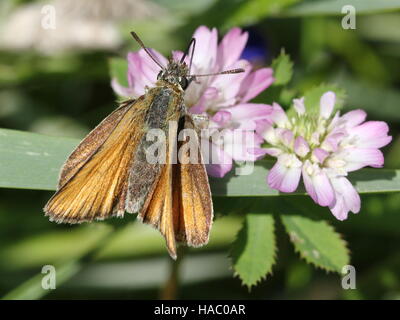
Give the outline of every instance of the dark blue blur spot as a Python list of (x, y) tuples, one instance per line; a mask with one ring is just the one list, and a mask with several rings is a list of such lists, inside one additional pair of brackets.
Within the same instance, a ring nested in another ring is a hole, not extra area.
[(240, 58), (250, 61), (255, 67), (263, 66), (266, 62), (268, 53), (266, 39), (254, 28), (245, 29), (249, 34), (248, 42)]

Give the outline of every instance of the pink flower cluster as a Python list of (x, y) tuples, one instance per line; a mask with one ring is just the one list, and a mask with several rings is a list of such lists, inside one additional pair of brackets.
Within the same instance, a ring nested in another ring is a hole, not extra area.
[(328, 207), (336, 218), (340, 220), (346, 219), (349, 211), (357, 214), (360, 209), (360, 197), (356, 190), (346, 177), (349, 172), (357, 170), (366, 166), (377, 167), (382, 167), (384, 162), (383, 153), (378, 149), (390, 143), (391, 138), (388, 134), (388, 127), (385, 122), (377, 121), (364, 122), (367, 114), (362, 110), (353, 110), (341, 116), (339, 112), (333, 113), (336, 98), (334, 92), (326, 92), (320, 99), (320, 114), (308, 113), (304, 104), (304, 98), (294, 100), (295, 116), (289, 118), (285, 112), (278, 104), (274, 104), (272, 113), (268, 117), (268, 121), (261, 134), (271, 147), (264, 149), (265, 153), (277, 158), (277, 162), (270, 171), (267, 178), (269, 186), (282, 192), (292, 192), (297, 189), (301, 175), (307, 192), (317, 204)]
[[(202, 74), (215, 73), (226, 70), (240, 68), (245, 69), (244, 73), (199, 78), (196, 82), (191, 83), (185, 93), (185, 104), (191, 113), (208, 115), (210, 122), (209, 127), (215, 129), (224, 129), (225, 136), (224, 140), (229, 140), (229, 136), (233, 136), (235, 130), (241, 130), (246, 137), (242, 140), (245, 145), (236, 145), (232, 148), (222, 148), (220, 144), (209, 141), (208, 137), (203, 137), (202, 146), (211, 150), (213, 164), (207, 165), (208, 173), (213, 176), (221, 177), (231, 170), (233, 161), (256, 161), (254, 154), (241, 151), (249, 149), (259, 149), (262, 142), (261, 138), (255, 134), (258, 119), (264, 119), (270, 112), (270, 105), (251, 103), (248, 102), (272, 84), (274, 80), (272, 68), (262, 68), (254, 71), (249, 61), (240, 58), (248, 39), (248, 34), (237, 28), (232, 28), (223, 38), (219, 44), (216, 28), (210, 29), (202, 25), (192, 34), (196, 40), (196, 49), (194, 53), (191, 74)], [(121, 86), (116, 79), (112, 79), (112, 87), (117, 94), (127, 97), (138, 97), (144, 94), (146, 86), (154, 86), (160, 69), (148, 56), (142, 49), (137, 52), (128, 52), (128, 70), (127, 75), (129, 87), (127, 88)], [(155, 50), (150, 50), (163, 65), (167, 66), (167, 59)], [(179, 59), (183, 53), (175, 50), (172, 54), (174, 59)]]
[[(317, 204), (329, 208), (335, 217), (340, 220), (346, 219), (349, 212), (357, 213), (360, 209), (360, 196), (347, 178), (348, 173), (367, 166), (382, 167), (384, 162), (383, 154), (379, 149), (391, 141), (386, 123), (378, 121), (365, 122), (366, 114), (363, 110), (355, 110), (342, 115), (338, 112), (334, 113), (336, 98), (334, 92), (327, 92), (321, 96), (319, 113), (308, 112), (303, 98), (293, 100), (293, 116), (289, 116), (276, 102), (272, 106), (248, 102), (272, 84), (274, 80), (272, 68), (262, 68), (254, 71), (249, 61), (240, 58), (248, 39), (248, 34), (237, 28), (231, 29), (218, 44), (217, 30), (201, 26), (195, 32), (193, 36), (196, 40), (196, 50), (194, 54), (191, 74), (204, 74), (215, 73), (230, 69), (243, 68), (245, 72), (237, 74), (203, 77), (192, 83), (185, 92), (185, 104), (191, 113), (207, 115), (209, 119), (209, 130), (219, 132), (224, 131), (224, 144), (202, 136), (202, 145), (212, 157), (214, 163), (207, 166), (208, 173), (213, 176), (221, 177), (231, 170), (233, 161), (254, 161), (267, 154), (278, 159), (266, 178), (269, 186), (282, 192), (292, 192), (296, 190), (302, 177), (307, 192)], [(128, 97), (138, 97), (144, 94), (146, 86), (151, 87), (155, 85), (159, 68), (142, 49), (128, 54), (128, 88), (122, 87), (116, 79), (112, 79), (112, 87), (117, 94)], [(151, 50), (154, 56), (166, 67), (168, 60), (155, 50)], [(179, 59), (184, 53), (177, 51), (172, 53), (173, 59)], [(234, 138), (238, 130), (242, 136), (241, 142)], [(269, 147), (260, 147), (265, 141)]]

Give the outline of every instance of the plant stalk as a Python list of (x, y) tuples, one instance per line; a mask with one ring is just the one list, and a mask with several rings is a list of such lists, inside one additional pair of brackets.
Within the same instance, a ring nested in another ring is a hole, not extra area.
[(170, 260), (170, 268), (168, 277), (160, 293), (160, 300), (176, 300), (177, 298), (179, 286), (180, 270), (181, 263), (184, 255), (185, 248), (181, 247), (177, 247), (177, 260)]

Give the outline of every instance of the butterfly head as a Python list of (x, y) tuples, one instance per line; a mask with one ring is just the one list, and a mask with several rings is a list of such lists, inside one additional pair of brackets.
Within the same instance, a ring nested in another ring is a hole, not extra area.
[[(186, 50), (179, 61), (175, 61), (175, 60), (171, 58), (168, 63), (167, 67), (164, 67), (152, 54), (146, 47), (138, 36), (135, 32), (130, 32), (133, 37), (145, 51), (149, 56), (161, 69), (157, 77), (157, 80), (162, 80), (169, 83), (179, 87), (183, 90), (187, 90), (186, 89), (192, 81), (197, 79), (197, 77), (212, 76), (226, 74), (232, 74), (244, 72), (242, 68), (223, 71), (215, 73), (190, 75), (190, 72), (192, 64), (196, 41), (193, 37)], [(185, 59), (190, 54), (189, 65), (186, 64)]]
[(189, 76), (189, 69), (186, 63), (181, 61), (175, 61), (172, 59), (169, 60), (168, 66), (160, 71), (157, 77), (157, 80), (162, 80), (175, 85), (179, 85), (184, 91), (193, 79), (194, 78)]

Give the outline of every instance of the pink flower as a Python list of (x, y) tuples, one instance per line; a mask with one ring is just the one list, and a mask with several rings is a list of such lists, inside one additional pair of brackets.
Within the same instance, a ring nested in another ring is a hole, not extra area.
[[(219, 44), (216, 28), (210, 29), (204, 26), (199, 26), (192, 36), (196, 39), (196, 48), (194, 53), (191, 74), (203, 74), (214, 73), (230, 69), (243, 68), (245, 72), (237, 74), (221, 75), (206, 77), (199, 77), (196, 82), (191, 83), (185, 93), (185, 104), (191, 113), (208, 115), (210, 119), (210, 128), (223, 129), (229, 135), (234, 135), (233, 131), (242, 130), (245, 142), (244, 149), (259, 149), (262, 141), (255, 133), (258, 120), (265, 119), (272, 108), (264, 104), (247, 103), (273, 83), (272, 68), (262, 68), (254, 71), (249, 61), (240, 58), (247, 42), (248, 34), (237, 28), (232, 28), (223, 38)], [(144, 94), (146, 85), (151, 87), (155, 85), (159, 68), (147, 55), (142, 48), (137, 52), (128, 52), (128, 71), (127, 75), (129, 87), (125, 88), (118, 83), (116, 79), (112, 79), (112, 86), (115, 92), (122, 96), (134, 98)], [(238, 157), (236, 152), (228, 152), (221, 146), (210, 141), (208, 137), (202, 137), (203, 147), (211, 149), (213, 153), (213, 159), (221, 159), (217, 162), (207, 166), (209, 174), (213, 176), (222, 177), (232, 169), (233, 160), (241, 161), (254, 159), (254, 154), (245, 152), (247, 156)], [(155, 50), (150, 50), (163, 65), (167, 66), (167, 59)], [(179, 59), (183, 53), (175, 50), (172, 55), (175, 59)], [(248, 136), (252, 133), (255, 138), (250, 140)], [(243, 145), (237, 147), (242, 149)]]
[(304, 99), (294, 99), (295, 116), (289, 118), (281, 107), (277, 104), (272, 105), (272, 111), (264, 125), (258, 129), (265, 140), (269, 144), (269, 148), (264, 149), (264, 153), (276, 157), (277, 161), (268, 174), (267, 181), (269, 186), (282, 192), (292, 192), (297, 189), (301, 176), (307, 192), (317, 204), (328, 207), (336, 218), (340, 220), (346, 219), (349, 211), (357, 214), (360, 209), (360, 198), (355, 188), (346, 177), (349, 172), (357, 170), (366, 166), (377, 167), (382, 167), (384, 162), (383, 153), (378, 149), (391, 142), (391, 136), (388, 136), (388, 127), (385, 122), (377, 121), (365, 121), (366, 113), (362, 110), (351, 111), (341, 116), (339, 112), (333, 115), (336, 96), (333, 92), (326, 92), (320, 99), (320, 114), (307, 113), (304, 103)]

